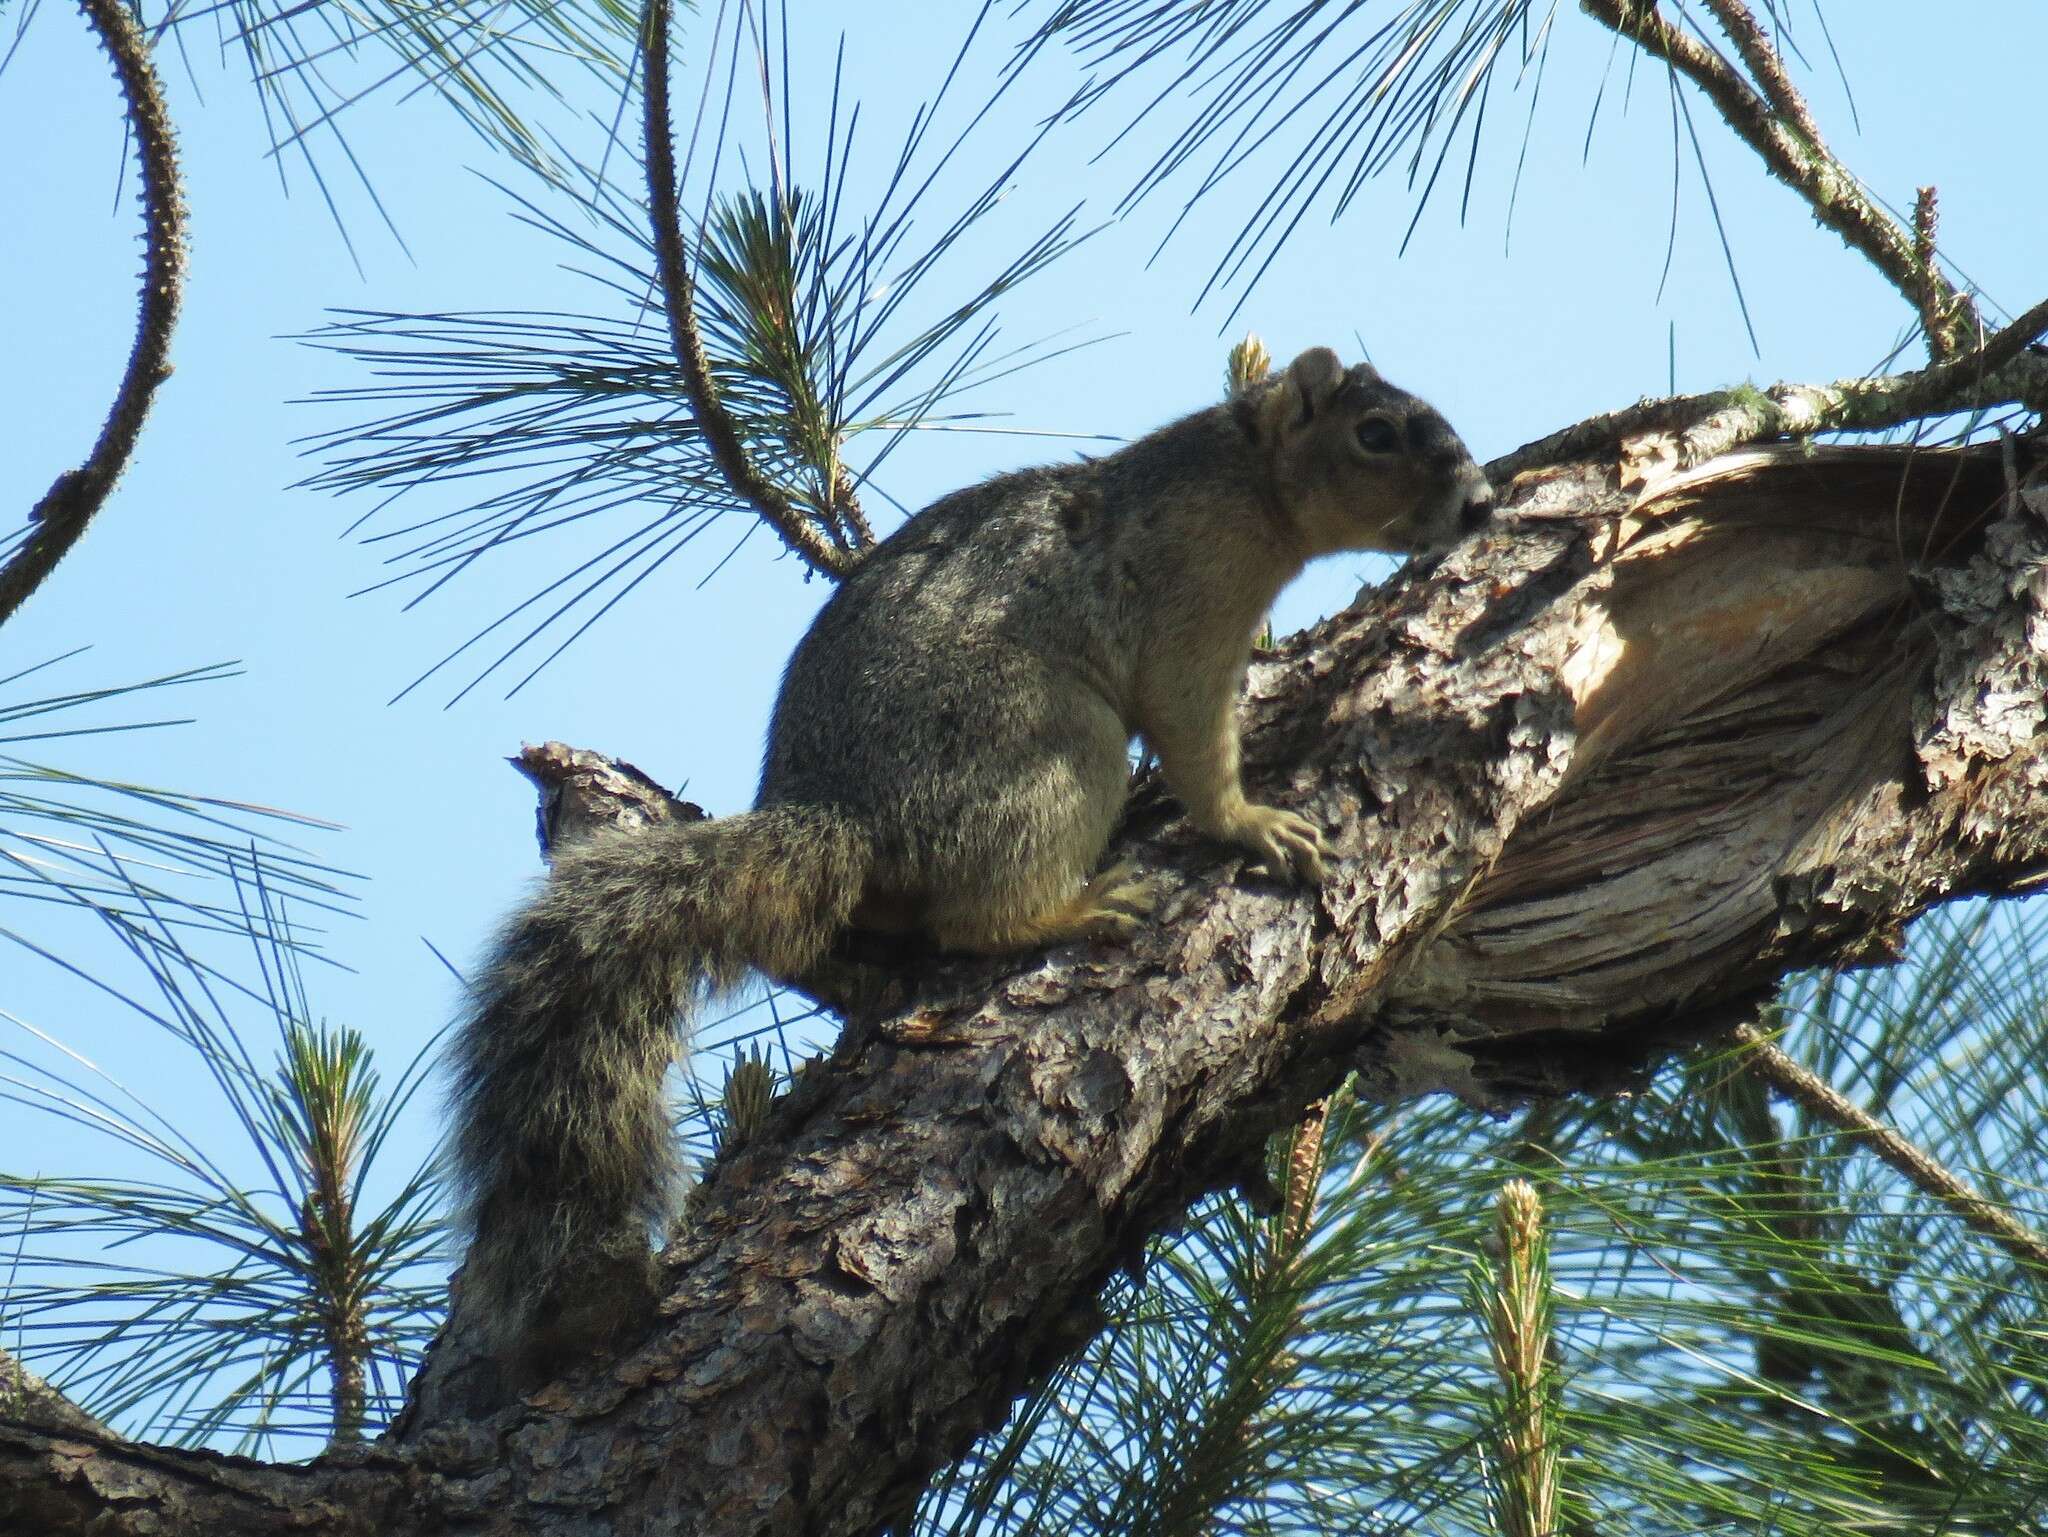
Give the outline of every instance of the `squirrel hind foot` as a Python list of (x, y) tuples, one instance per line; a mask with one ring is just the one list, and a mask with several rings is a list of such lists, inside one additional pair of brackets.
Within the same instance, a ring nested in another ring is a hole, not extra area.
[(1160, 895), (1154, 880), (1121, 861), (1093, 877), (1082, 889), (1050, 910), (1032, 916), (991, 918), (987, 915), (969, 915), (935, 921), (931, 932), (943, 949), (980, 954), (1001, 954), (1075, 941), (1128, 942), (1154, 910)]

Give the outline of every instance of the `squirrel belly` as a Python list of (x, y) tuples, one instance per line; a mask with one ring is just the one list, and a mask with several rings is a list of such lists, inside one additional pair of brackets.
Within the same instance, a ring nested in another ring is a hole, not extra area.
[(945, 948), (990, 953), (1131, 935), (1151, 904), (1145, 881), (1121, 866), (1097, 870), (1124, 802), (1129, 740), (1142, 736), (1195, 827), (1287, 880), (1321, 877), (1323, 833), (1299, 814), (1248, 800), (1241, 780), (1236, 703), (1255, 631), (1275, 596), (1312, 558), (1336, 551), (1441, 549), (1488, 518), (1492, 494), (1461, 440), (1428, 404), (1318, 347), (1275, 374), (1100, 459), (1006, 474), (938, 499), (869, 551), (820, 611), (789, 663), (773, 713), (756, 810), (720, 820), (598, 835), (560, 850), (542, 892), (502, 930), (455, 1043), (452, 1156), (472, 1238), (464, 1310), (485, 1321), (497, 1350), (533, 1379), (631, 1335), (651, 1305), (650, 1229), (672, 1212), (676, 1164), (662, 1080), (701, 1002), (756, 969), (782, 979), (803, 978), (849, 925), (923, 930)]

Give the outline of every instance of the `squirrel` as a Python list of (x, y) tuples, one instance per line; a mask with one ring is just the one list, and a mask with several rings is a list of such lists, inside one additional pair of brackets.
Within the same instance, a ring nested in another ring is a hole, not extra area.
[(754, 970), (799, 985), (848, 928), (927, 935), (945, 950), (991, 953), (1130, 936), (1149, 908), (1146, 885), (1123, 864), (1096, 873), (1126, 796), (1131, 738), (1143, 738), (1197, 830), (1253, 853), (1274, 878), (1320, 880), (1325, 852), (1319, 829), (1300, 816), (1245, 798), (1234, 709), (1256, 629), (1278, 592), (1314, 557), (1342, 550), (1420, 551), (1444, 547), (1489, 517), (1493, 493), (1460, 439), (1433, 407), (1318, 347), (1286, 368), (1102, 458), (1009, 473), (939, 498), (874, 547), (825, 604), (789, 661), (775, 706), (755, 809), (719, 819), (597, 834), (559, 852), (542, 892), (503, 927), (453, 1045), (453, 1170), (467, 1203), (466, 1307), (494, 1352), (532, 1382), (627, 1334), (654, 1297), (650, 1230), (670, 1214), (678, 1167), (662, 1084), (695, 1009)]

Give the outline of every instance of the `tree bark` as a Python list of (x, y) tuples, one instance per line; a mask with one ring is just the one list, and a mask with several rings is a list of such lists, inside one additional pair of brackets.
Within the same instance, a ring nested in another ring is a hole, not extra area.
[(1481, 1106), (1627, 1086), (1664, 1052), (1744, 1020), (1794, 966), (1893, 959), (1904, 924), (1930, 904), (1963, 894), (2017, 892), (2048, 874), (2048, 486), (2026, 444), (1937, 452), (1890, 448), (1752, 449), (1682, 472), (1652, 438), (1607, 459), (1530, 472), (1513, 483), (1500, 525), (1254, 662), (1245, 706), (1251, 784), (1323, 826), (1336, 856), (1321, 889), (1275, 888), (1142, 801), (1123, 850), (1163, 881), (1161, 920), (1128, 948), (1070, 947), (1006, 964), (934, 962), (897, 972), (882, 1002), (872, 987), (830, 1060), (810, 1067), (748, 1145), (713, 1167), (668, 1260), (671, 1287), (659, 1329), (624, 1359), (476, 1419), (465, 1411), (489, 1393), (455, 1329), (443, 1338), (399, 1433), (388, 1444), (289, 1468), (126, 1445), (73, 1426), (0, 1425), (0, 1530), (858, 1534), (906, 1516), (935, 1467), (963, 1450), (1097, 1327), (1096, 1291), (1203, 1192), (1256, 1177), (1263, 1140), (1354, 1069), (1385, 1098), (1450, 1090)]

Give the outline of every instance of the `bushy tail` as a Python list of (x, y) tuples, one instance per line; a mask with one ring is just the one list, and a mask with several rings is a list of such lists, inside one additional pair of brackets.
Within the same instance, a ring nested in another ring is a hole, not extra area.
[(663, 1076), (706, 993), (733, 985), (751, 966), (782, 976), (800, 974), (820, 959), (855, 907), (871, 858), (867, 841), (850, 821), (822, 810), (775, 807), (717, 820), (598, 835), (560, 852), (543, 892), (507, 923), (483, 972), (453, 1048), (453, 1157), (472, 1238), (464, 1285), (465, 1313), (480, 1320), (496, 1346), (559, 1367), (593, 1330), (575, 1320), (617, 1317), (619, 1299), (575, 1294), (624, 1266), (646, 1273), (648, 1228), (670, 1211), (677, 1162), (663, 1095)]

